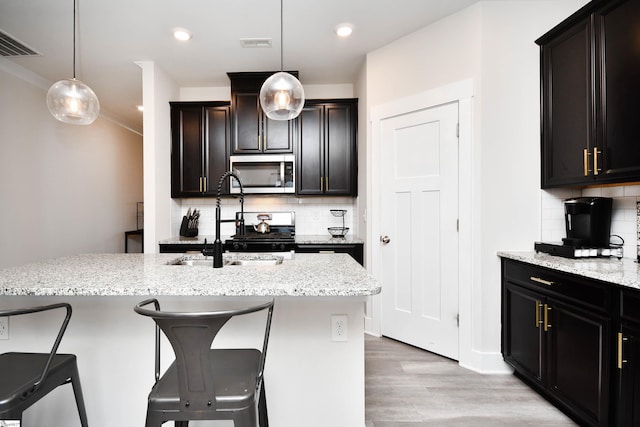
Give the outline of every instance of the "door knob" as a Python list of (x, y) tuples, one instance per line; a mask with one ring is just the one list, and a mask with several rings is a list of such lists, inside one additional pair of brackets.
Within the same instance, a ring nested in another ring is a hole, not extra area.
[(380, 236), (380, 241), (384, 244), (388, 244), (390, 241), (390, 237), (386, 235), (384, 236)]

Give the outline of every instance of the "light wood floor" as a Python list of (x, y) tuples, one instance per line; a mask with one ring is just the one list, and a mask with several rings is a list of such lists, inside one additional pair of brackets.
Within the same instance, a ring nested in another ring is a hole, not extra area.
[(571, 420), (512, 375), (484, 375), (462, 368), (456, 362), (390, 339), (365, 336), (365, 371), (366, 427), (478, 426), (519, 426), (576, 426)]

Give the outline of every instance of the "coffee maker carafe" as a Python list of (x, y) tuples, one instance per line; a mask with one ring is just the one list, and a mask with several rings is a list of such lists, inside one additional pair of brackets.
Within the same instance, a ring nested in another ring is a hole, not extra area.
[(612, 198), (596, 197), (581, 197), (565, 200), (564, 204), (565, 208), (565, 212), (566, 238), (562, 239), (564, 245), (580, 248), (605, 248), (609, 247), (611, 222), (612, 202)]

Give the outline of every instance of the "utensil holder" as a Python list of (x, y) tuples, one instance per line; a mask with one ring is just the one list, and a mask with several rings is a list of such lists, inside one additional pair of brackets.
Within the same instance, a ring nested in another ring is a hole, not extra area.
[(185, 215), (183, 217), (180, 228), (180, 236), (187, 237), (196, 237), (198, 234), (198, 228), (188, 228), (188, 219)]

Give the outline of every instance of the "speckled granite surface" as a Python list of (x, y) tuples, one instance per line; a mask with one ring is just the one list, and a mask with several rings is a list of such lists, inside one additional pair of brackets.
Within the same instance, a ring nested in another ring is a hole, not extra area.
[[(295, 235), (295, 242), (298, 244), (359, 244), (364, 243), (364, 240), (356, 236), (351, 236), (348, 234), (343, 238), (333, 238), (328, 234), (324, 235)], [(211, 235), (200, 235), (192, 238), (177, 236), (159, 241), (159, 244), (203, 244), (205, 239), (206, 239), (209, 244), (215, 240), (215, 236)], [(220, 238), (223, 241), (230, 238), (229, 236), (224, 236)]]
[(265, 266), (227, 266), (216, 269), (206, 266), (176, 266), (166, 264), (179, 258), (178, 254), (83, 254), (14, 267), (0, 269), (0, 295), (81, 296), (153, 295), (196, 296), (266, 296), (343, 297), (375, 295), (381, 292), (380, 284), (347, 254), (296, 254), (294, 259), (284, 261), (281, 265)]
[(640, 289), (640, 266), (634, 259), (624, 258), (620, 260), (616, 258), (590, 258), (572, 259), (549, 255), (542, 253), (538, 253), (533, 252), (498, 252), (498, 256), (524, 262), (535, 265), (582, 276), (632, 288)]

